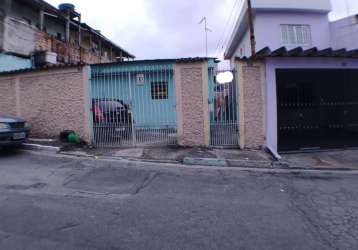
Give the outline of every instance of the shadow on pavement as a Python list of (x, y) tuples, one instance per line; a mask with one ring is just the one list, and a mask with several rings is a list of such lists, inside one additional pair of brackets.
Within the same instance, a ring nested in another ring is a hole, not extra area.
[(0, 147), (0, 159), (3, 158), (18, 156), (25, 154), (23, 153), (25, 152), (20, 149), (22, 148), (16, 147)]

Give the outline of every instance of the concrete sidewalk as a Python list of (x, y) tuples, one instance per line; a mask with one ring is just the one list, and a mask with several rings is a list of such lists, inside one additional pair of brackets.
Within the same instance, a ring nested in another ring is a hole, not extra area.
[(270, 155), (262, 151), (244, 151), (237, 149), (196, 148), (190, 148), (175, 146), (164, 146), (162, 147), (147, 147), (125, 148), (85, 148), (81, 150), (77, 149), (73, 150), (62, 150), (61, 153), (66, 154), (82, 156), (105, 157), (121, 158), (124, 159), (166, 163), (181, 163), (187, 165), (201, 165), (212, 166), (235, 167), (271, 168), (273, 159)]
[(25, 149), (36, 151), (44, 151), (48, 150), (49, 153), (58, 153), (67, 155), (87, 157), (102, 157), (131, 160), (136, 161), (142, 161), (164, 163), (176, 163), (188, 165), (213, 166), (226, 167), (239, 167), (262, 168), (272, 168), (274, 159), (270, 155), (263, 151), (254, 151), (241, 150), (237, 148), (232, 149), (214, 148), (194, 148), (175, 146), (162, 146), (119, 148), (95, 148), (84, 145), (76, 145), (68, 143), (63, 143), (56, 140), (30, 139), (28, 144), (25, 145)]
[(318, 152), (309, 152), (286, 154), (282, 154), (282, 161), (286, 163), (290, 168), (295, 169), (308, 169), (333, 170), (358, 170), (358, 149), (354, 150), (334, 150)]
[(300, 153), (282, 154), (282, 159), (277, 161), (269, 154), (263, 151), (252, 151), (236, 149), (208, 148), (193, 148), (174, 146), (122, 148), (93, 148), (82, 145), (78, 146), (67, 143), (61, 143), (55, 140), (46, 141), (30, 140), (30, 144), (25, 147), (29, 150), (54, 152), (66, 155), (95, 158), (100, 157), (159, 163), (169, 163), (191, 165), (225, 167), (232, 167), (276, 169), (329, 170), (358, 170), (358, 150), (334, 150), (323, 152), (308, 152)]

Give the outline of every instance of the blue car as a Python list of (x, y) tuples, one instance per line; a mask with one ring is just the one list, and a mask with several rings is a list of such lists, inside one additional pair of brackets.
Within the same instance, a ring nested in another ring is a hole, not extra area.
[(30, 124), (25, 121), (24, 119), (8, 115), (2, 114), (0, 114), (0, 147), (7, 146), (16, 146), (20, 145), (25, 142), (28, 138), (30, 133), (31, 128)]

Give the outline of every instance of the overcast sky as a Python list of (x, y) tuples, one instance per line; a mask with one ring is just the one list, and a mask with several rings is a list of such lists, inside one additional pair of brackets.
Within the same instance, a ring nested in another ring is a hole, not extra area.
[[(198, 24), (203, 16), (207, 16), (209, 28), (213, 31), (209, 35), (209, 55), (219, 57), (223, 51), (222, 47), (229, 37), (238, 13), (239, 5), (242, 0), (209, 0), (103, 0), (99, 1), (89, 0), (46, 0), (56, 6), (60, 3), (66, 2), (70, 2), (76, 5), (76, 9), (82, 14), (83, 21), (95, 28), (100, 30), (103, 34), (128, 51), (135, 55), (139, 59), (148, 59), (205, 56), (205, 50), (204, 27)], [(347, 5), (343, 2), (346, 0), (331, 0), (333, 5), (333, 11), (330, 16), (331, 19), (337, 19), (347, 15)], [(353, 14), (358, 13), (358, 0), (347, 0), (349, 8), (349, 14)]]

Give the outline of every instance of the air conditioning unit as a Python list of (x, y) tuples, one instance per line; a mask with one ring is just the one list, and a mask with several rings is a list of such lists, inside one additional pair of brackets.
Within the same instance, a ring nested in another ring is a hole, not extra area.
[(46, 65), (50, 65), (57, 64), (57, 53), (48, 51), (38, 51), (34, 53), (34, 61), (35, 67), (41, 67)]

